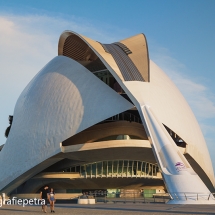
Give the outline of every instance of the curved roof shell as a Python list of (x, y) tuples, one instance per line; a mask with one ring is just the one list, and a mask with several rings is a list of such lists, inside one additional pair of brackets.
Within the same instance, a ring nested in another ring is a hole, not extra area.
[[(132, 108), (134, 104), (139, 111), (143, 105), (149, 105), (162, 123), (173, 131), (185, 141), (187, 145), (185, 153), (195, 160), (201, 169), (207, 176), (214, 186), (214, 174), (208, 150), (203, 136), (199, 126), (189, 106), (177, 88), (161, 69), (149, 59), (146, 39), (144, 35), (140, 34), (111, 45), (103, 44), (73, 32), (67, 31), (61, 35), (59, 42), (58, 56), (48, 63), (33, 79), (24, 90), (17, 101), (14, 113), (13, 125), (11, 129), (10, 134), (5, 145), (0, 153), (0, 162), (8, 164), (5, 166), (1, 166), (0, 176), (2, 180), (0, 185), (0, 189), (10, 186), (9, 192), (14, 188), (42, 170), (41, 163), (61, 152), (61, 143), (74, 135), (107, 118)], [(126, 100), (91, 73), (93, 71), (108, 69), (113, 76), (129, 97), (133, 104)], [(66, 47), (64, 46), (68, 37), (71, 37)], [(28, 172), (37, 166), (36, 172)], [(125, 66), (123, 66), (123, 62), (126, 62)], [(73, 47), (71, 51), (69, 47)], [(142, 120), (144, 125), (144, 117)], [(145, 129), (147, 133), (146, 125)]]
[[(70, 31), (66, 31), (60, 36), (58, 53), (63, 54), (62, 50), (63, 50), (64, 41), (71, 35), (75, 35), (82, 39), (92, 52), (96, 54), (106, 67), (112, 74), (130, 98), (137, 108), (142, 105), (148, 105), (153, 108), (153, 111), (162, 123), (173, 131), (187, 143), (185, 154), (189, 154), (199, 165), (208, 177), (213, 185), (215, 185), (213, 168), (205, 140), (198, 123), (191, 109), (178, 89), (172, 81), (168, 77), (154, 62), (149, 59), (147, 44), (144, 34), (140, 34), (120, 41), (130, 50), (132, 51), (131, 57), (130, 57), (137, 68), (144, 68), (141, 73), (145, 80), (143, 81), (125, 81), (122, 74), (121, 70), (113, 56), (105, 50), (101, 43), (98, 42), (86, 37)], [(148, 78), (145, 77), (148, 73)]]

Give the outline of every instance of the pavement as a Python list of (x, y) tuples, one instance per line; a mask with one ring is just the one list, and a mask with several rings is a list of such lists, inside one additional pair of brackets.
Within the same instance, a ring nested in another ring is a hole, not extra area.
[[(120, 215), (133, 214), (138, 215), (136, 214), (153, 215), (160, 215), (165, 214), (169, 215), (173, 214), (178, 215), (182, 214), (183, 215), (189, 214), (198, 215), (215, 215), (215, 205), (169, 205), (162, 203), (125, 203), (127, 204), (121, 203), (98, 203), (94, 205), (88, 205), (66, 204), (56, 204), (55, 210), (55, 214), (66, 215), (74, 214), (81, 215), (88, 215), (92, 214), (99, 215)], [(45, 214), (41, 210), (41, 206), (28, 206), (24, 207), (17, 205), (6, 205), (1, 207), (0, 208), (0, 214), (5, 215), (15, 214), (18, 215), (25, 215)], [(47, 209), (47, 214), (51, 214), (49, 206)]]

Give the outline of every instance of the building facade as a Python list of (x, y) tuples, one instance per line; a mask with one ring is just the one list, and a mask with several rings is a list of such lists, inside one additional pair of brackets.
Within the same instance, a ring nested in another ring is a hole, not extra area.
[(0, 189), (9, 195), (15, 193), (28, 193), (37, 192), (45, 183), (51, 185), (60, 190), (78, 189), (137, 188), (153, 188), (166, 189), (172, 197), (171, 203), (194, 203), (190, 194), (199, 193), (202, 204), (213, 203), (213, 199), (208, 200), (208, 195), (214, 191), (214, 173), (207, 147), (202, 133), (193, 113), (184, 98), (176, 87), (163, 71), (156, 64), (150, 60), (145, 36), (141, 34), (110, 44), (104, 44), (70, 31), (64, 31), (60, 37), (57, 56), (48, 63), (32, 80), (26, 87), (19, 97), (15, 107), (12, 126), (7, 140), (0, 153), (1, 166), (0, 171), (1, 180)]

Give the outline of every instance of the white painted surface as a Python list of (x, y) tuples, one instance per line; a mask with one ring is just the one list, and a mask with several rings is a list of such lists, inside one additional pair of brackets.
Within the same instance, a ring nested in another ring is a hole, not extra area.
[[(198, 196), (199, 203), (204, 204), (204, 202), (208, 205), (208, 197), (210, 194), (210, 192), (206, 186), (196, 173), (193, 170), (183, 155), (178, 149), (174, 142), (164, 127), (159, 121), (156, 117), (151, 108), (147, 106), (142, 106), (142, 112), (148, 128), (153, 146), (154, 151), (157, 157), (157, 160), (162, 171), (162, 175), (167, 188), (168, 192), (172, 197), (175, 203), (178, 201), (188, 203), (197, 201), (194, 197)], [(210, 200), (210, 204), (215, 204), (215, 201)]]
[(154, 113), (158, 117), (160, 122), (164, 124), (174, 131), (177, 134), (188, 144), (186, 148), (186, 153), (190, 154), (202, 168), (206, 173), (210, 179), (213, 185), (215, 185), (213, 168), (207, 146), (197, 121), (189, 106), (179, 91), (171, 81), (162, 70), (158, 67), (151, 61), (150, 65), (151, 77), (151, 83), (136, 83), (128, 82), (124, 83), (129, 90), (132, 95), (137, 99), (139, 104), (142, 105), (146, 104), (153, 108)]
[(64, 153), (82, 151), (91, 150), (104, 149), (109, 148), (132, 147), (151, 148), (150, 142), (147, 140), (137, 140), (133, 139), (131, 140), (113, 140), (97, 142), (80, 144), (67, 146), (61, 146), (61, 151)]
[(184, 98), (178, 89), (162, 70), (152, 61), (150, 61), (150, 82), (144, 82), (132, 81), (122, 82), (122, 78), (120, 75), (121, 73), (116, 63), (113, 58), (110, 54), (106, 53), (99, 43), (91, 39), (73, 32), (81, 38), (90, 46), (112, 74), (124, 90), (128, 95), (141, 114), (141, 105), (150, 105), (158, 118), (159, 118), (160, 122), (166, 125), (182, 138), (187, 144), (186, 153), (189, 153), (193, 158), (201, 167), (205, 172), (209, 178), (214, 187), (215, 186), (215, 182), (213, 169), (208, 149), (200, 128), (196, 119), (192, 111)]
[(56, 154), (61, 152), (60, 143), (66, 139), (79, 132), (103, 120), (133, 107), (133, 105), (119, 95), (80, 64), (70, 58), (58, 56), (48, 63), (33, 79), (24, 90), (16, 103), (12, 127), (6, 143), (0, 153), (0, 163), (6, 165), (0, 165), (0, 179), (1, 177), (0, 190), (15, 179), (38, 164)]
[[(87, 43), (102, 61), (118, 82), (130, 98), (137, 108), (141, 116), (143, 123), (148, 134), (151, 139), (156, 138), (157, 134), (155, 130), (154, 135), (147, 126), (146, 120), (141, 107), (145, 105), (151, 106), (160, 123), (163, 123), (171, 129), (183, 139), (187, 144), (186, 153), (189, 153), (201, 167), (205, 172), (214, 186), (215, 185), (214, 174), (210, 157), (203, 135), (194, 115), (189, 106), (180, 92), (164, 72), (151, 61), (150, 62), (150, 82), (126, 81), (122, 82), (122, 78), (120, 76), (121, 72), (110, 54), (106, 53), (100, 44), (88, 38), (75, 33)], [(165, 156), (166, 162), (165, 167), (169, 167), (167, 172), (168, 177), (164, 177), (166, 185), (169, 191), (176, 189), (178, 193), (185, 191), (188, 192), (195, 189), (204, 193), (208, 192), (208, 190), (204, 184), (197, 175), (191, 175), (194, 171), (189, 166), (190, 173), (188, 182), (187, 184), (192, 186), (192, 189), (185, 185), (185, 187), (179, 186), (180, 180), (178, 175), (185, 184), (186, 182), (186, 176), (177, 174), (172, 167), (175, 161), (174, 157), (170, 154), (181, 154), (179, 150), (175, 149), (171, 145), (167, 146), (164, 146), (170, 140), (165, 140), (163, 146), (160, 146), (163, 156)], [(188, 164), (185, 158), (182, 158), (183, 162)], [(156, 158), (158, 152), (154, 151)], [(189, 180), (194, 180), (193, 185)], [(158, 160), (161, 166), (163, 163)], [(162, 128), (161, 137), (164, 130)], [(165, 169), (163, 167), (163, 175)], [(153, 140), (152, 143), (154, 145)]]
[[(8, 139), (0, 155), (0, 163), (7, 163), (7, 166), (1, 166), (0, 176), (3, 182), (0, 185), (0, 189), (25, 172), (46, 159), (60, 152), (60, 142), (75, 134), (100, 121), (111, 116), (131, 108), (131, 104), (125, 100), (94, 76), (86, 69), (75, 61), (65, 57), (59, 56), (50, 62), (29, 84), (20, 96), (15, 109), (13, 125)], [(200, 192), (206, 193), (205, 185), (201, 181), (186, 162), (177, 149), (171, 142), (170, 137), (166, 136), (162, 126), (154, 127), (154, 132), (148, 123), (156, 125), (154, 122), (163, 123), (176, 133), (188, 144), (186, 152), (190, 154), (204, 170), (214, 185), (214, 174), (210, 158), (205, 141), (198, 124), (190, 108), (181, 94), (175, 86), (165, 74), (151, 60), (150, 65), (150, 82), (122, 82), (121, 72), (110, 54), (106, 53), (99, 43), (88, 38), (76, 34), (81, 38), (92, 48), (119, 83), (138, 109), (148, 133), (151, 138), (158, 139), (158, 144), (152, 141), (155, 149), (155, 156), (157, 156), (162, 169), (165, 181), (169, 191), (186, 192), (193, 192), (194, 187)], [(152, 108), (157, 120), (146, 120), (147, 113), (143, 113), (141, 107), (148, 104)], [(172, 166), (179, 159), (190, 170), (178, 174)], [(192, 189), (188, 187), (194, 181)], [(164, 157), (161, 161), (159, 153)], [(189, 185), (182, 186), (184, 183)], [(189, 179), (185, 179), (189, 175)], [(22, 153), (16, 154), (21, 151)]]

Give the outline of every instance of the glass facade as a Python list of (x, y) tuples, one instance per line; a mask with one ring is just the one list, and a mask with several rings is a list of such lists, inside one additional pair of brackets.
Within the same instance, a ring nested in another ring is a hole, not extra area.
[(140, 117), (137, 116), (128, 112), (125, 112), (118, 114), (109, 118), (105, 120), (106, 122), (110, 121), (108, 122), (119, 121), (123, 121), (136, 122), (141, 124), (142, 122), (140, 118)]
[(157, 174), (159, 171), (157, 164), (154, 164), (142, 161), (122, 160), (114, 160), (110, 161), (102, 161), (85, 164), (79, 166), (75, 166), (64, 169), (63, 172), (79, 172), (81, 177), (86, 178), (93, 178), (112, 177), (110, 178), (117, 177), (122, 177), (120, 178), (127, 177), (157, 177)]

